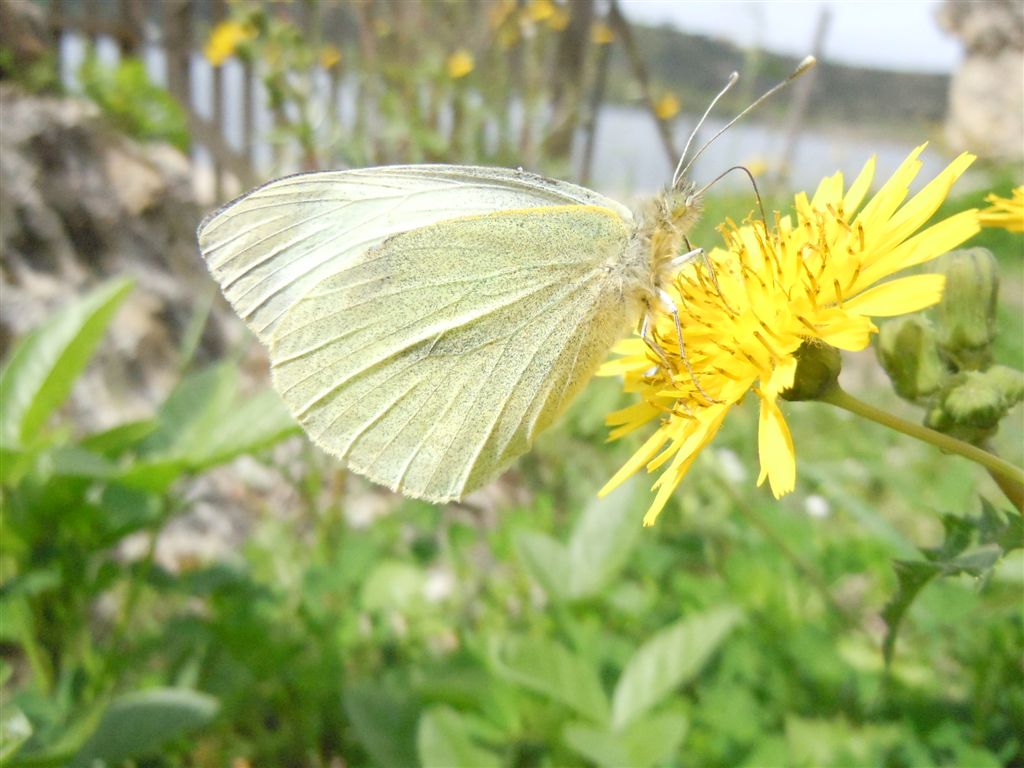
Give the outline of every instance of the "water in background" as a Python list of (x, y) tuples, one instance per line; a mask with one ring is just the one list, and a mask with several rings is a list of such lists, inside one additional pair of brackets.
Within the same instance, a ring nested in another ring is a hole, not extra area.
[[(598, 116), (591, 187), (625, 202), (653, 194), (669, 181), (675, 164), (667, 158), (652, 117), (645, 111), (631, 106), (605, 105)], [(880, 127), (876, 134), (867, 126), (857, 126), (857, 130), (806, 129), (801, 133), (790, 169), (789, 185), (811, 191), (823, 177), (840, 170), (850, 180), (873, 154), (877, 157), (876, 180), (887, 178), (918, 142), (885, 136)], [(702, 155), (688, 175), (699, 183), (707, 182), (733, 165), (765, 165), (772, 174), (785, 147), (785, 127), (748, 119), (729, 130)], [(228, 143), (237, 148), (242, 147), (241, 102), (242, 66), (232, 59), (224, 64), (224, 129)], [(260, 89), (256, 89), (255, 120), (255, 161), (260, 173), (268, 178), (299, 170), (288, 165), (274, 169), (272, 148), (268, 139), (273, 124)], [(192, 96), (196, 111), (205, 116), (212, 115), (212, 66), (197, 52), (191, 60)], [(62, 78), (72, 91), (77, 87), (77, 73), (86, 51), (83, 39), (71, 34), (62, 37)], [(213, 202), (212, 159), (201, 147), (194, 150), (196, 190), (202, 200)], [(162, 47), (150, 44), (143, 48), (143, 58), (154, 82), (166, 84), (166, 62)], [(918, 185), (942, 169), (949, 158), (937, 147), (923, 156), (924, 167)], [(105, 62), (115, 64), (119, 54), (113, 41), (100, 39), (96, 54)], [(682, 148), (695, 118), (681, 114), (677, 121), (676, 145)], [(338, 102), (343, 114), (353, 114), (352, 91), (343, 84)], [(721, 187), (735, 189), (748, 183), (742, 174), (732, 174), (721, 181)], [(709, 138), (730, 118), (709, 119), (700, 136)], [(325, 76), (320, 84), (324, 89), (328, 82)]]

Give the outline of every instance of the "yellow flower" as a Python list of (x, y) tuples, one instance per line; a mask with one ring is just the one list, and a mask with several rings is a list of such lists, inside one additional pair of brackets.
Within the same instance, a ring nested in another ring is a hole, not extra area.
[(528, 18), (535, 22), (545, 21), (550, 18), (555, 14), (556, 10), (555, 4), (550, 0), (530, 0), (527, 6), (526, 11)]
[(980, 225), (984, 227), (1002, 227), (1011, 232), (1024, 233), (1024, 186), (1019, 186), (1013, 190), (1009, 199), (990, 194), (984, 199), (992, 205), (980, 211), (978, 215)]
[(255, 37), (256, 31), (252, 27), (233, 20), (227, 20), (219, 23), (212, 29), (204, 50), (206, 58), (215, 66), (220, 66), (237, 51), (238, 47), (245, 42)]
[(679, 270), (670, 293), (679, 311), (686, 357), (682, 357), (673, 317), (660, 310), (654, 337), (666, 356), (662, 362), (639, 337), (622, 341), (613, 349), (619, 356), (603, 365), (600, 375), (624, 375), (626, 391), (640, 394), (640, 401), (607, 417), (614, 440), (658, 419), (658, 429), (600, 492), (607, 493), (641, 468), (662, 473), (653, 486), (658, 492), (643, 521), (651, 526), (700, 451), (714, 437), (730, 409), (750, 391), (760, 400), (759, 451), (761, 470), (758, 485), (767, 479), (776, 498), (795, 488), (795, 448), (777, 399), (794, 383), (798, 350), (804, 345), (826, 345), (843, 350), (863, 350), (877, 329), (870, 318), (915, 312), (940, 300), (944, 276), (926, 273), (879, 282), (901, 270), (928, 261), (955, 247), (978, 231), (976, 209), (962, 212), (919, 231), (946, 197), (952, 185), (975, 158), (965, 153), (908, 201), (908, 185), (920, 169), (921, 146), (914, 151), (875, 196), (861, 207), (875, 170), (872, 159), (845, 193), (841, 173), (823, 180), (810, 200), (804, 192), (795, 197), (795, 221), (779, 215), (770, 230), (762, 221), (721, 227), (726, 245), (707, 254), (712, 270), (699, 258)]
[(659, 120), (669, 120), (678, 114), (681, 108), (681, 104), (678, 98), (673, 93), (668, 93), (661, 97), (654, 105), (654, 111)]
[(752, 176), (756, 177), (760, 177), (769, 171), (769, 164), (763, 157), (755, 156), (747, 160), (743, 165)]
[(320, 66), (328, 70), (334, 67), (341, 61), (342, 55), (340, 50), (336, 47), (332, 45), (327, 45), (322, 48), (319, 57)]
[(599, 45), (606, 45), (612, 43), (615, 39), (613, 30), (607, 22), (603, 21), (598, 21), (591, 27), (591, 38), (593, 43)]
[(517, 4), (516, 0), (501, 0), (492, 6), (489, 12), (488, 22), (491, 29), (497, 29), (505, 23), (517, 9)]
[(446, 62), (446, 69), (450, 78), (455, 79), (459, 79), (467, 75), (473, 71), (475, 65), (474, 56), (464, 49), (459, 49), (450, 55)]

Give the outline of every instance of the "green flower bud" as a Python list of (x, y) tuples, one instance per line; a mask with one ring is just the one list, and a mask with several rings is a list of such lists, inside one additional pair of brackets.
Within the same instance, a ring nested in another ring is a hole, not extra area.
[(936, 271), (944, 273), (947, 279), (943, 297), (936, 309), (938, 340), (943, 352), (962, 370), (977, 370), (985, 368), (991, 361), (991, 343), (995, 335), (995, 319), (999, 280), (997, 265), (991, 253), (983, 247), (949, 252), (936, 261)]
[(956, 384), (947, 391), (942, 400), (942, 408), (955, 424), (985, 430), (995, 427), (1008, 409), (1006, 401), (1001, 391), (990, 383), (984, 374), (972, 371), (963, 375)]
[(1001, 393), (1006, 403), (1007, 409), (1011, 408), (1024, 399), (1024, 373), (1006, 366), (994, 365), (983, 374), (987, 384)]
[(842, 363), (838, 350), (826, 343), (804, 343), (797, 351), (796, 355), (798, 362), (793, 386), (781, 394), (782, 398), (790, 401), (817, 400), (827, 391), (837, 386), (838, 379)]
[(937, 392), (943, 385), (948, 377), (948, 372), (940, 357), (933, 328), (927, 319), (919, 315), (910, 315), (889, 321), (881, 327), (876, 351), (880, 362), (888, 374), (896, 391), (902, 398), (912, 401), (921, 400)]

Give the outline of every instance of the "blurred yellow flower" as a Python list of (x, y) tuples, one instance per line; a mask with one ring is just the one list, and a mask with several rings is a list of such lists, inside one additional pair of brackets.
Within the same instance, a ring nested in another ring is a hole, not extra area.
[(556, 11), (556, 7), (552, 0), (529, 0), (526, 8), (526, 12), (529, 19), (535, 22), (539, 22), (544, 21), (552, 17)]
[(220, 66), (237, 51), (238, 47), (245, 42), (255, 37), (257, 31), (252, 27), (233, 20), (227, 20), (219, 23), (212, 29), (204, 50), (205, 55), (208, 61), (215, 66)]
[(683, 359), (673, 317), (659, 309), (653, 337), (666, 355), (663, 361), (639, 338), (624, 339), (613, 349), (619, 356), (602, 365), (600, 375), (624, 375), (626, 391), (640, 395), (640, 401), (607, 417), (615, 440), (654, 420), (660, 421), (656, 431), (600, 492), (607, 493), (641, 468), (662, 473), (654, 484), (657, 494), (644, 519), (645, 526), (653, 523), (703, 447), (713, 439), (730, 409), (751, 392), (760, 400), (759, 447), (761, 470), (759, 485), (767, 479), (776, 498), (793, 490), (795, 483), (795, 450), (778, 397), (794, 384), (799, 350), (805, 345), (826, 345), (843, 350), (863, 350), (877, 329), (870, 318), (915, 312), (939, 301), (945, 278), (938, 274), (921, 274), (880, 282), (901, 270), (928, 261), (956, 247), (979, 230), (976, 209), (962, 212), (918, 231), (938, 209), (953, 184), (975, 158), (964, 153), (908, 201), (908, 184), (921, 169), (919, 146), (872, 199), (861, 207), (875, 171), (872, 159), (845, 193), (841, 173), (823, 180), (810, 200), (804, 192), (795, 197), (795, 221), (779, 215), (770, 230), (762, 221), (721, 227), (726, 245), (707, 254), (714, 273), (698, 258), (678, 271), (670, 294), (678, 309), (687, 356)]
[(668, 120), (676, 116), (679, 112), (681, 108), (681, 104), (677, 96), (672, 93), (667, 93), (658, 100), (654, 105), (654, 111), (656, 116), (661, 120)]
[(322, 48), (319, 57), (319, 63), (321, 67), (329, 70), (338, 64), (342, 58), (342, 53), (336, 46), (328, 45)]
[(990, 194), (984, 199), (992, 205), (979, 212), (978, 217), (982, 227), (1002, 227), (1011, 232), (1024, 233), (1024, 185), (1013, 189), (1009, 199)]
[(591, 27), (591, 36), (592, 42), (598, 45), (606, 45), (612, 43), (615, 38), (614, 33), (610, 25), (604, 21), (598, 21)]
[(513, 13), (518, 7), (516, 0), (502, 0), (492, 6), (489, 13), (489, 24), (492, 29), (496, 29), (506, 22)]
[(763, 176), (769, 169), (769, 164), (763, 157), (755, 156), (743, 163), (743, 165), (750, 174), (755, 177)]
[(464, 49), (459, 49), (450, 55), (446, 62), (446, 69), (449, 77), (453, 79), (459, 79), (466, 76), (473, 71), (475, 65), (474, 56)]

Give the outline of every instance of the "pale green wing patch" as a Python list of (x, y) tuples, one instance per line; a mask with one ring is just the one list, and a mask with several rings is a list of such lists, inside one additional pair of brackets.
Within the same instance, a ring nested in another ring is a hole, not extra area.
[(268, 342), (280, 317), (310, 289), (347, 266), (388, 237), (440, 221), (508, 209), (573, 204), (604, 206), (629, 222), (630, 213), (616, 203), (582, 187), (510, 169), (438, 165), (418, 165), (301, 174), (275, 180), (220, 208), (201, 223), (197, 234), (201, 251), (211, 272), (234, 309), (264, 343)]
[(512, 459), (526, 451), (537, 433), (555, 418), (590, 377), (631, 320), (619, 272), (607, 266), (620, 260), (630, 234), (626, 222), (612, 209), (579, 205), (527, 209), (446, 221), (391, 237), (345, 270), (324, 281), (284, 315), (273, 337), (271, 356), (276, 389), (316, 443), (374, 481), (410, 495), (438, 501), (456, 498), (494, 478)]

